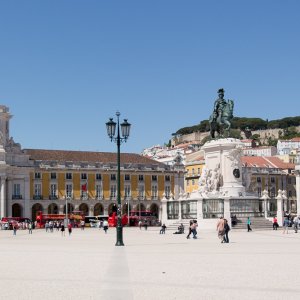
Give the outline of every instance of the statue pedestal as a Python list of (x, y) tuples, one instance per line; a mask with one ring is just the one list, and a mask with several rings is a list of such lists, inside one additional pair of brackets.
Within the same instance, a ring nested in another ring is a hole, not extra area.
[(242, 173), (241, 156), (243, 144), (240, 140), (232, 138), (223, 138), (221, 139), (213, 140), (206, 143), (203, 147), (205, 154), (205, 161), (207, 172), (213, 172), (216, 170), (218, 170), (220, 176), (219, 183), (220, 186), (219, 191), (219, 197), (241, 197), (245, 195), (245, 189), (242, 183)]

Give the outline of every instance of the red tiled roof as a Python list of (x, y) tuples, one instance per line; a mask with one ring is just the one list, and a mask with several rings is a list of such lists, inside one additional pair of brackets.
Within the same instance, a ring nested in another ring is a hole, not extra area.
[(247, 165), (249, 167), (268, 168), (288, 169), (294, 169), (295, 165), (290, 163), (286, 163), (281, 160), (277, 157), (273, 156), (269, 157), (249, 156), (242, 156), (241, 159), (243, 165)]
[(300, 137), (294, 137), (296, 138), (292, 138), (291, 141), (296, 142), (300, 142)]
[[(28, 155), (30, 155), (30, 159), (38, 161), (51, 161), (64, 162), (69, 161), (74, 162), (113, 163), (117, 163), (117, 153), (103, 152), (74, 151), (60, 150), (53, 150), (31, 149), (24, 149), (23, 152)], [(133, 153), (121, 153), (121, 164), (127, 164), (131, 163), (140, 164), (158, 165), (165, 166), (165, 165), (152, 159)]]

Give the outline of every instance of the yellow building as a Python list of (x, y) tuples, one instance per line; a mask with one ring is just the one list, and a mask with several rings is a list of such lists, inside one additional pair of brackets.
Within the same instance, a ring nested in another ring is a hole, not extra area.
[(204, 167), (205, 163), (204, 156), (204, 152), (200, 150), (191, 154), (187, 155), (186, 159), (185, 168), (185, 192), (188, 193), (198, 190), (198, 182), (201, 175), (202, 169)]
[[(35, 163), (30, 175), (30, 197), (31, 218), (35, 219), (37, 212), (41, 211), (45, 214), (49, 213), (62, 214), (66, 212), (66, 201), (68, 205), (68, 211), (82, 211), (86, 215), (107, 215), (117, 210), (117, 157), (115, 153), (49, 150), (25, 149), (24, 153)], [(137, 154), (127, 153), (121, 155), (121, 197), (123, 213), (127, 212), (129, 206), (130, 210), (150, 210), (159, 217), (162, 198), (176, 197), (174, 183), (178, 182), (177, 178), (179, 173), (174, 171), (171, 167)]]

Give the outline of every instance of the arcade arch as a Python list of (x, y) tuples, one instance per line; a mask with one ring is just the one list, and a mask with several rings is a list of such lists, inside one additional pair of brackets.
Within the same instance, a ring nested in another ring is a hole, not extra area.
[(16, 203), (12, 205), (12, 217), (22, 217), (22, 213), (23, 209), (21, 205), (17, 203)]
[(102, 204), (98, 203), (94, 206), (94, 216), (103, 215), (104, 213), (104, 209)]
[(79, 211), (81, 212), (86, 216), (90, 215), (89, 214), (89, 208), (87, 204), (85, 203), (83, 203), (79, 205)]
[(32, 220), (35, 221), (39, 211), (42, 211), (43, 213), (43, 206), (39, 203), (37, 203), (33, 205), (32, 208)]
[(54, 203), (53, 203), (49, 205), (48, 208), (48, 214), (58, 214), (58, 206)]

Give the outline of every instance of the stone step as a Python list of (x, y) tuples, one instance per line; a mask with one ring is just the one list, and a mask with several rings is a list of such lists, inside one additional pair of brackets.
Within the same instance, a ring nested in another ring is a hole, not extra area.
[[(256, 230), (259, 229), (272, 229), (273, 226), (272, 222), (266, 219), (262, 218), (251, 218), (251, 228)], [(238, 223), (234, 226), (231, 227), (234, 229), (247, 229), (247, 218), (241, 218), (243, 219), (238, 219)]]

